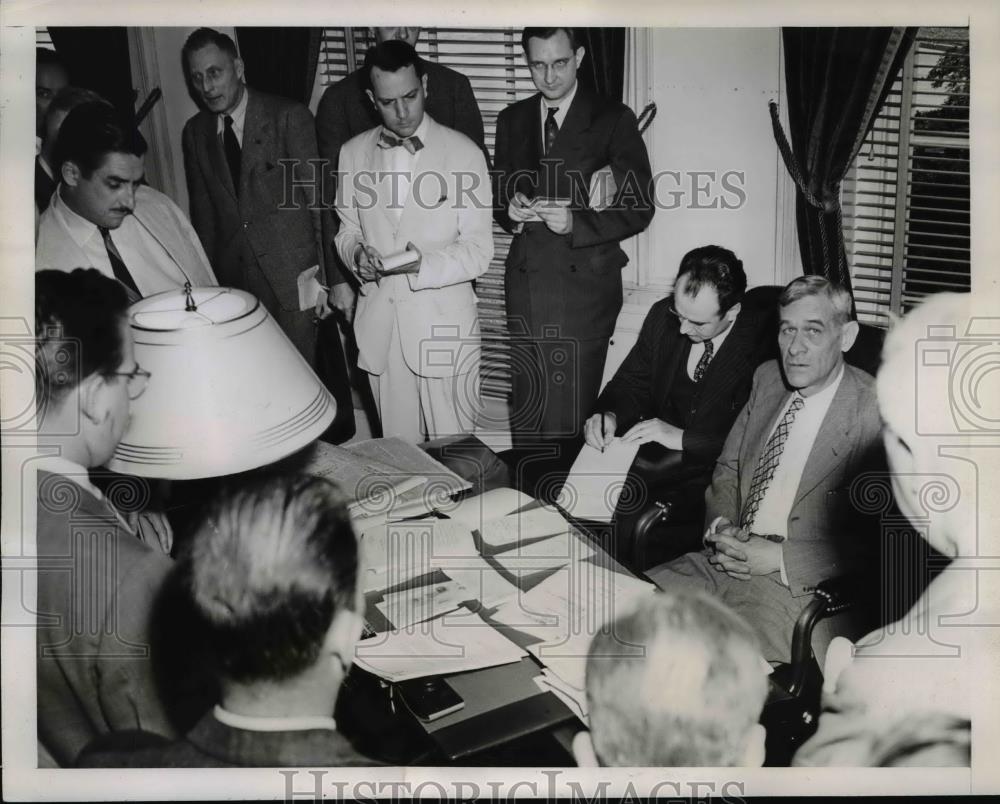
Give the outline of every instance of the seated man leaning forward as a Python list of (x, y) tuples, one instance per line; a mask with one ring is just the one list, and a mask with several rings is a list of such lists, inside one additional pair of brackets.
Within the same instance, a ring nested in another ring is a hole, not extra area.
[[(639, 460), (633, 465), (629, 480), (643, 485), (637, 494), (622, 495), (627, 499), (647, 499), (666, 475), (668, 486), (696, 503), (691, 515), (699, 529), (702, 515), (701, 501), (729, 429), (749, 396), (753, 373), (773, 346), (764, 311), (746, 310), (742, 304), (747, 282), (742, 263), (731, 250), (710, 244), (688, 252), (681, 261), (673, 295), (656, 303), (647, 315), (636, 343), (598, 399), (595, 413), (585, 422), (585, 442), (598, 449), (608, 446), (617, 432), (624, 440), (643, 444), (639, 457), (654, 459), (674, 450), (683, 461), (677, 472), (666, 472), (656, 464), (647, 472)], [(628, 513), (620, 511), (617, 520), (620, 528), (627, 526)]]
[(346, 508), (345, 497), (332, 482), (318, 477), (288, 476), (262, 480), (226, 494), (214, 503), (178, 565), (200, 633), (214, 658), (222, 692), (221, 700), (182, 740), (172, 743), (156, 736), (134, 732), (125, 740), (101, 741), (84, 752), (79, 765), (93, 767), (200, 767), (339, 766), (376, 764), (358, 753), (338, 731), (332, 713), (363, 625), (361, 589), (357, 582), (358, 548)]
[(162, 656), (153, 637), (156, 605), (173, 562), (161, 551), (142, 544), (134, 527), (89, 480), (88, 469), (101, 466), (111, 458), (130, 420), (130, 401), (142, 394), (150, 377), (135, 361), (131, 330), (126, 321), (127, 297), (124, 287), (93, 269), (37, 272), (35, 281), (38, 444), (45, 455), (37, 459), (38, 653), (37, 658), (38, 740), (59, 765), (70, 765), (89, 741), (108, 732), (138, 728), (171, 736), (175, 727), (155, 678), (154, 663)]
[(759, 767), (764, 760), (765, 732), (758, 722), (768, 690), (767, 674), (753, 630), (741, 617), (705, 593), (685, 590), (646, 597), (632, 610), (616, 618), (614, 628), (597, 634), (592, 642), (587, 660), (586, 686), (591, 731), (575, 735), (572, 752), (580, 766), (678, 767)]
[(846, 290), (817, 275), (794, 279), (779, 296), (779, 361), (767, 362), (756, 371), (750, 396), (727, 438), (706, 495), (705, 552), (688, 554), (648, 571), (649, 577), (664, 590), (687, 584), (715, 593), (755, 625), (768, 661), (788, 661), (794, 622), (820, 580), (842, 574), (864, 562), (865, 532), (854, 522), (849, 489), (852, 480), (880, 454), (880, 420), (871, 376), (845, 363), (843, 357), (858, 335), (858, 323), (850, 319), (852, 297)]

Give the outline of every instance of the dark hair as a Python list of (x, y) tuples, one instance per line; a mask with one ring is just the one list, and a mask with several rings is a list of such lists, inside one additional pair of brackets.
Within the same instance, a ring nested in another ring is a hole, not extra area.
[(742, 301), (747, 285), (747, 279), (742, 262), (731, 250), (715, 245), (707, 245), (689, 251), (682, 259), (676, 281), (686, 275), (685, 295), (695, 296), (704, 285), (714, 288), (718, 296), (719, 316), (723, 315), (733, 306)]
[(197, 29), (189, 35), (182, 47), (181, 56), (183, 72), (186, 79), (188, 71), (188, 61), (191, 54), (204, 47), (214, 45), (228, 54), (234, 59), (238, 58), (238, 53), (236, 45), (232, 38), (225, 34), (214, 29), (203, 27)]
[(97, 93), (88, 89), (71, 86), (66, 86), (59, 90), (54, 96), (46, 112), (45, 121), (46, 125), (52, 116), (61, 112), (65, 113), (82, 104), (93, 102), (104, 102), (103, 98)]
[(79, 104), (69, 112), (60, 129), (54, 148), (54, 168), (58, 172), (66, 161), (74, 162), (87, 178), (101, 164), (109, 153), (123, 153), (142, 157), (147, 149), (147, 144), (135, 125), (133, 116), (122, 113), (106, 101), (98, 100)]
[(570, 41), (571, 47), (574, 52), (582, 46), (577, 36), (575, 28), (565, 27), (552, 27), (548, 28), (538, 27), (527, 27), (523, 29), (521, 40), (522, 48), (527, 55), (528, 43), (530, 38), (548, 39), (554, 36), (560, 31), (564, 31), (567, 35)]
[(358, 548), (342, 491), (327, 479), (303, 475), (273, 475), (251, 479), (238, 488), (225, 491), (213, 504), (180, 561), (179, 572), (222, 676), (237, 682), (276, 681), (291, 678), (313, 665), (320, 655), (326, 635), (337, 612), (356, 610)]
[(371, 72), (374, 67), (386, 72), (395, 72), (412, 64), (419, 79), (425, 74), (425, 66), (414, 48), (406, 42), (401, 40), (387, 40), (370, 47), (365, 56), (363, 77), (364, 89), (372, 90)]
[(35, 341), (36, 371), (35, 375), (36, 405), (40, 411), (47, 402), (57, 402), (94, 372), (106, 376), (119, 369), (124, 358), (120, 327), (129, 306), (124, 285), (92, 268), (79, 268), (72, 271), (45, 270), (35, 273)]
[(64, 59), (53, 49), (37, 47), (36, 50), (36, 66), (47, 65), (58, 66), (68, 74), (68, 70)]

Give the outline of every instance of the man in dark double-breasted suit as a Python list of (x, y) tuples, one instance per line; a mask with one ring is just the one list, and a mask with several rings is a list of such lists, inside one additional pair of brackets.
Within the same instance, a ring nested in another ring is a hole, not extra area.
[[(584, 54), (571, 28), (525, 29), (521, 40), (538, 94), (503, 109), (498, 119), (495, 160), (497, 179), (494, 197), (495, 219), (514, 236), (506, 263), (506, 305), (512, 337), (513, 390), (511, 428), (516, 444), (578, 435), (596, 399), (608, 345), (622, 301), (621, 268), (628, 262), (619, 241), (644, 230), (653, 216), (650, 164), (634, 115), (622, 102), (594, 94), (578, 84), (576, 73)], [(595, 173), (613, 176), (615, 192), (590, 192)]]

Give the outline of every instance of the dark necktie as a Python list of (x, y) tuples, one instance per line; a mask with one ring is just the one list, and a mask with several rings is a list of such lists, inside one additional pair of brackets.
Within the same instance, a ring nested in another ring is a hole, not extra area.
[(415, 136), (404, 138), (399, 138), (394, 136), (383, 130), (380, 135), (379, 146), (383, 148), (389, 148), (403, 146), (410, 154), (414, 154), (418, 151), (421, 150), (424, 146), (419, 137)]
[(695, 368), (693, 381), (698, 384), (702, 379), (713, 356), (714, 345), (711, 339), (704, 341), (704, 351)]
[(119, 281), (124, 285), (129, 293), (129, 302), (132, 303), (142, 297), (132, 276), (120, 255), (111, 237), (109, 230), (103, 227), (98, 227), (104, 242), (114, 276)]
[(558, 107), (550, 107), (544, 125), (545, 155), (551, 151), (559, 129), (555, 116), (558, 111)]
[(223, 119), (224, 121), (224, 128), (223, 139), (226, 158), (236, 194), (239, 196), (241, 167), (241, 148), (239, 142), (233, 129), (233, 118), (229, 115), (225, 115)]
[(804, 405), (803, 399), (797, 392), (781, 420), (768, 440), (755, 470), (742, 516), (742, 526), (751, 530), (758, 510), (779, 463), (792, 425), (797, 413)]

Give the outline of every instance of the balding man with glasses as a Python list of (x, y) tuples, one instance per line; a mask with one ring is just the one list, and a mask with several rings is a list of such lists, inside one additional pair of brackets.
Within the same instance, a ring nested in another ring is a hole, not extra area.
[[(698, 509), (727, 434), (749, 395), (754, 371), (774, 344), (766, 330), (766, 312), (744, 310), (742, 304), (747, 282), (742, 262), (731, 250), (712, 244), (689, 251), (681, 261), (672, 296), (655, 303), (643, 324), (638, 340), (599, 397), (594, 412), (584, 425), (585, 442), (601, 450), (616, 436), (640, 445), (640, 456), (630, 473), (629, 482), (640, 485), (638, 496), (622, 494), (622, 500), (654, 499), (665, 481), (672, 490), (683, 489), (679, 497)], [(619, 509), (616, 516), (619, 539), (634, 526), (634, 517)], [(665, 459), (682, 471), (672, 471), (666, 479), (659, 471)], [(700, 525), (701, 511), (692, 511), (689, 518)]]

